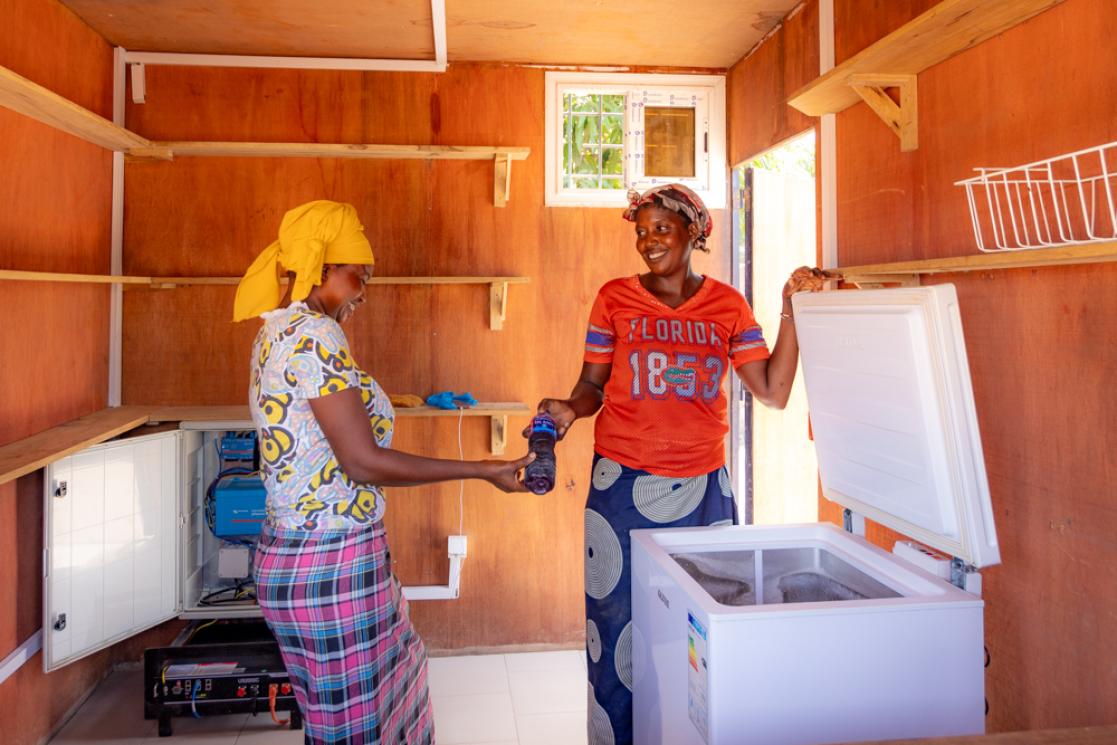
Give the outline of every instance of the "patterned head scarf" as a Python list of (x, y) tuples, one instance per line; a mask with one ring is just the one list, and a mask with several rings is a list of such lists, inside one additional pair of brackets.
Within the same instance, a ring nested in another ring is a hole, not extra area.
[(636, 214), (640, 207), (651, 204), (676, 212), (682, 216), (689, 222), (698, 225), (699, 234), (693, 241), (695, 249), (707, 251), (706, 240), (712, 231), (713, 223), (709, 212), (699, 196), (683, 184), (672, 183), (651, 188), (642, 194), (633, 189), (628, 191), (629, 207), (623, 212), (623, 218), (631, 222), (635, 222)]
[(296, 302), (307, 297), (314, 285), (320, 284), (324, 264), (374, 264), (374, 256), (353, 205), (318, 199), (287, 211), (282, 221), (277, 240), (262, 251), (248, 269), (238, 285), (234, 306), (234, 321), (244, 320), (276, 308), (282, 297), (280, 282), (281, 273), (289, 271), (296, 273), (291, 298)]

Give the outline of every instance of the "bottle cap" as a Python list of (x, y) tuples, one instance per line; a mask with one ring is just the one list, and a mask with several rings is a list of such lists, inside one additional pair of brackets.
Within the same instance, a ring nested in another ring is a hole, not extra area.
[(557, 434), (557, 427), (553, 418), (548, 414), (538, 414), (533, 418), (531, 428), (533, 433), (538, 432), (544, 432), (552, 434)]

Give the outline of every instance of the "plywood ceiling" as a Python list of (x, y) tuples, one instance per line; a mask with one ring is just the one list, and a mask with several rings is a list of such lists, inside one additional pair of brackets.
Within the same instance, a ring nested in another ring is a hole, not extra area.
[[(445, 0), (449, 61), (499, 61), (516, 63), (727, 68), (736, 62), (801, 1), (795, 0), (645, 0), (638, 3), (616, 0)], [(148, 0), (61, 0), (111, 43), (136, 51), (429, 60), (434, 58), (430, 0)]]

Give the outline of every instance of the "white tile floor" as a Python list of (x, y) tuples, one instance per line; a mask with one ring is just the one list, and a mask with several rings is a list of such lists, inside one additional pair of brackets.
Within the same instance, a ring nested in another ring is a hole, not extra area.
[[(584, 653), (580, 651), (545, 652), (430, 658), (429, 681), (438, 745), (584, 745), (586, 741), (586, 713), (587, 691)], [(106, 745), (117, 743), (180, 745), (302, 745), (302, 733), (276, 727), (268, 714), (215, 716), (201, 719), (175, 718), (173, 738), (158, 739), (155, 722), (142, 719), (141, 671), (114, 671), (97, 689), (50, 745)]]

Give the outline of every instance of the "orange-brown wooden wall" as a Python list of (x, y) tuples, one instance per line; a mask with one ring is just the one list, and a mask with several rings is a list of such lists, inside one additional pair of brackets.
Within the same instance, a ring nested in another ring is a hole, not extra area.
[[(0, 161), (4, 168), (0, 191), (0, 268), (43, 271), (108, 273), (110, 254), (111, 153), (0, 107)], [(4, 318), (0, 326), (0, 446), (104, 407), (107, 403), (109, 290), (105, 286), (0, 281)], [(0, 26), (0, 64), (106, 117), (111, 117), (112, 52), (108, 44), (55, 0), (16, 0), (2, 4), (4, 21)], [(0, 486), (0, 659), (5, 657), (40, 628), (42, 601), (42, 471)], [(31, 745), (41, 742), (104, 675), (113, 660), (136, 659), (143, 646), (166, 638), (166, 628), (147, 634), (48, 675), (43, 673), (41, 654), (33, 657), (0, 686), (0, 712), (4, 713), (2, 738), (5, 745)]]
[[(1117, 375), (1117, 265), (1101, 264), (942, 276), (957, 285), (1003, 565), (984, 570), (986, 641), (992, 660), (987, 672), (988, 729), (997, 731), (1090, 725), (1117, 722), (1117, 507), (1113, 486), (1117, 477), (1117, 398), (1111, 390)], [(837, 115), (837, 219), (839, 264), (849, 265), (976, 254), (963, 193), (951, 183), (969, 176), (974, 166), (1010, 166), (1117, 140), (1117, 69), (1111, 63), (1117, 6), (1107, 0), (1066, 0), (1061, 5), (919, 75), (919, 149), (901, 154), (896, 137), (861, 103)], [(783, 98), (816, 75), (817, 20), (799, 17), (730, 72), (731, 154), (736, 163), (796, 132), (772, 125), (758, 132), (756, 121), (773, 122), (786, 116)], [(835, 1), (835, 45), (838, 64), (934, 4), (933, 0), (897, 2)], [(870, 525), (869, 538), (889, 548), (896, 535)], [(837, 521), (839, 512), (823, 500), (823, 517)], [(802, 13), (817, 18), (817, 3), (810, 1)]]
[[(147, 103), (127, 107), (128, 127), (152, 139), (175, 139), (528, 146), (532, 156), (513, 164), (510, 201), (505, 208), (494, 208), (492, 162), (277, 159), (184, 159), (171, 163), (130, 163), (126, 169), (125, 273), (149, 275), (237, 276), (272, 239), (286, 208), (322, 197), (356, 204), (372, 242), (380, 275), (513, 275), (530, 277), (530, 284), (511, 286), (504, 331), (490, 331), (488, 286), (370, 286), (365, 305), (346, 328), (356, 359), (391, 392), (469, 391), (479, 400), (537, 402), (542, 396), (568, 394), (580, 369), (586, 317), (598, 286), (614, 276), (641, 271), (629, 224), (620, 219), (620, 209), (544, 208), (544, 73), (540, 69), (455, 63), (443, 74), (314, 72), (147, 67)], [(578, 423), (558, 450), (559, 486), (549, 496), (505, 495), (480, 482), (466, 482), (461, 519), (458, 485), (389, 490), (388, 526), (395, 568), (405, 585), (446, 582), (446, 536), (463, 527), (469, 539), (460, 600), (413, 602), (412, 614), (429, 647), (437, 651), (533, 645), (580, 646), (584, 639), (582, 524), (592, 446), (592, 422)], [(124, 398), (126, 403), (227, 404), (245, 402), (250, 345), (259, 322), (231, 323), (232, 288), (128, 291), (125, 295)], [(431, 456), (458, 458), (457, 419), (398, 419), (395, 447)], [(487, 458), (489, 420), (466, 417), (460, 427), (466, 458)], [(510, 419), (508, 456), (524, 454), (523, 416)], [(721, 248), (701, 266), (724, 277), (728, 254)], [(726, 234), (720, 227), (711, 245), (719, 246)]]

